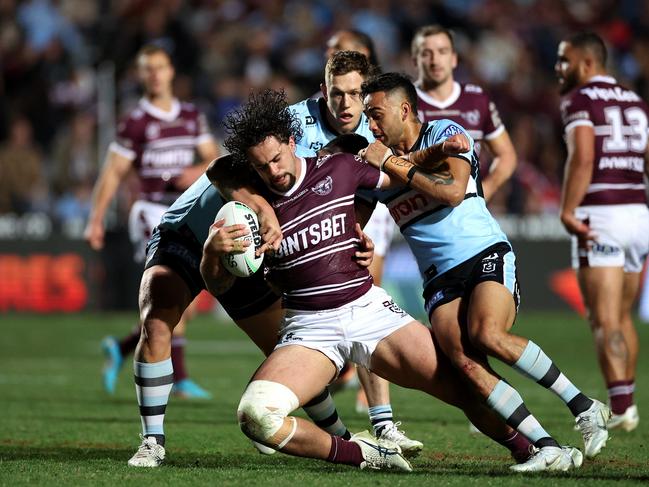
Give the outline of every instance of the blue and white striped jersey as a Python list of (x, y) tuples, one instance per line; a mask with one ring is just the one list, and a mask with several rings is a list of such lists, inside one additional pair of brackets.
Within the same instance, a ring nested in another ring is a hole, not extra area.
[(458, 156), (471, 165), (471, 173), (467, 187), (464, 201), (456, 207), (444, 205), (410, 188), (403, 187), (380, 192), (379, 200), (387, 205), (393, 218), (410, 247), (415, 257), (424, 280), (424, 287), (434, 278), (472, 257), (491, 245), (500, 242), (507, 242), (507, 238), (486, 207), (482, 192), (477, 158), (474, 151), (474, 141), (461, 126), (449, 120), (444, 119), (429, 122), (423, 125), (420, 135), (411, 151), (420, 150), (441, 142), (453, 135), (461, 132), (470, 140), (471, 147), (469, 151)]

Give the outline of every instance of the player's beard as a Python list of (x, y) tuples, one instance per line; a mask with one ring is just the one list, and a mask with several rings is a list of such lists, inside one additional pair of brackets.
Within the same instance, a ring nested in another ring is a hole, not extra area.
[(561, 78), (563, 80), (559, 84), (559, 91), (561, 95), (563, 95), (573, 90), (579, 83), (578, 76), (576, 70), (567, 72), (565, 76)]
[(428, 75), (425, 79), (423, 84), (423, 88), (428, 90), (435, 89), (442, 85), (446, 83), (450, 75), (447, 73), (443, 73), (441, 77), (434, 77), (433, 70), (432, 68), (428, 71)]
[(296, 184), (296, 179), (294, 175), (289, 173), (287, 173), (281, 177), (283, 180), (288, 181), (284, 184), (279, 185), (271, 181), (271, 183), (274, 189), (279, 192), (286, 192), (290, 190)]

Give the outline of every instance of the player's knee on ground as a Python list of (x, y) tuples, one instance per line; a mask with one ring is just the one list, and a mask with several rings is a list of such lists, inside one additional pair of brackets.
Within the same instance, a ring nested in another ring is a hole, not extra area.
[(299, 407), (299, 401), (297, 397), (290, 389), (283, 385), (275, 382), (263, 380), (255, 380), (248, 385), (241, 399), (237, 413), (239, 424), (244, 434), (253, 440), (278, 450), (284, 447), (288, 443), (295, 433), (297, 425), (295, 418), (287, 415)]

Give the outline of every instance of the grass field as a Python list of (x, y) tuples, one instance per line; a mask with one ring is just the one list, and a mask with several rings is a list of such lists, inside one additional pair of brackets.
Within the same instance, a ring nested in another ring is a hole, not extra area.
[[(277, 454), (269, 457), (257, 454), (238, 429), (235, 413), (242, 389), (261, 360), (261, 355), (237, 328), (205, 316), (193, 321), (189, 330), (188, 363), (192, 377), (216, 395), (212, 401), (172, 400), (166, 415), (167, 463), (163, 468), (142, 471), (126, 467), (126, 462), (138, 445), (140, 427), (130, 365), (124, 367), (115, 397), (106, 396), (101, 387), (99, 342), (103, 335), (127, 333), (135, 318), (132, 314), (35, 316), (3, 314), (0, 344), (0, 485), (217, 485), (370, 486), (417, 485), (495, 485), (499, 486), (568, 485), (628, 485), (649, 483), (649, 326), (639, 325), (641, 352), (636, 393), (643, 421), (634, 433), (614, 432), (604, 453), (574, 473), (528, 476), (510, 474), (506, 467), (511, 463), (506, 451), (482, 436), (470, 436), (467, 422), (459, 412), (423, 394), (392, 386), (392, 403), (398, 418), (409, 435), (426, 443), (424, 453), (414, 461), (412, 475), (370, 472)], [(606, 394), (596, 363), (589, 331), (580, 319), (572, 314), (523, 312), (516, 326), (520, 333), (536, 340), (572, 380), (588, 394), (604, 399)], [(496, 367), (520, 390), (530, 408), (559, 441), (582, 447), (580, 435), (572, 429), (573, 422), (568, 410), (552, 393), (500, 366)], [(347, 391), (335, 396), (340, 414), (352, 432), (368, 428), (367, 417), (353, 411), (354, 393)]]

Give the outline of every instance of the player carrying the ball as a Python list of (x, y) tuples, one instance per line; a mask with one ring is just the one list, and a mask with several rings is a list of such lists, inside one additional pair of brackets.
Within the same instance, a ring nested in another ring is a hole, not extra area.
[[(368, 165), (360, 157), (347, 154), (305, 159), (295, 155), (295, 136), (299, 135), (299, 127), (293, 111), (288, 110), (284, 93), (269, 90), (253, 95), (242, 108), (229, 114), (225, 123), (229, 134), (226, 145), (240, 165), (239, 173), (249, 182), (251, 166), (264, 183), (260, 191), (270, 202), (279, 220), (284, 239), (276, 254), (267, 260), (270, 280), (282, 290), (285, 314), (278, 344), (253, 376), (239, 404), (238, 415), (242, 431), (253, 440), (285, 453), (365, 468), (410, 471), (411, 467), (395, 443), (362, 433), (348, 440), (330, 435), (290, 413), (313, 398), (335, 377), (347, 359), (363, 365), (395, 384), (424, 391), (460, 408), (486, 434), (502, 443), (516, 435), (474, 392), (467, 388), (446, 358), (438, 354), (430, 330), (403, 311), (384, 290), (373, 285), (368, 271), (354, 263), (352, 257), (360, 242), (355, 230), (354, 196), (358, 188), (370, 189), (410, 183), (406, 175), (391, 178)], [(245, 228), (234, 232), (230, 226), (227, 231), (213, 229), (205, 248), (201, 270), (205, 282), (217, 281), (226, 272), (219, 263), (224, 249), (231, 248), (233, 241), (248, 232)], [(415, 187), (421, 191), (430, 191), (429, 182), (419, 177)]]

